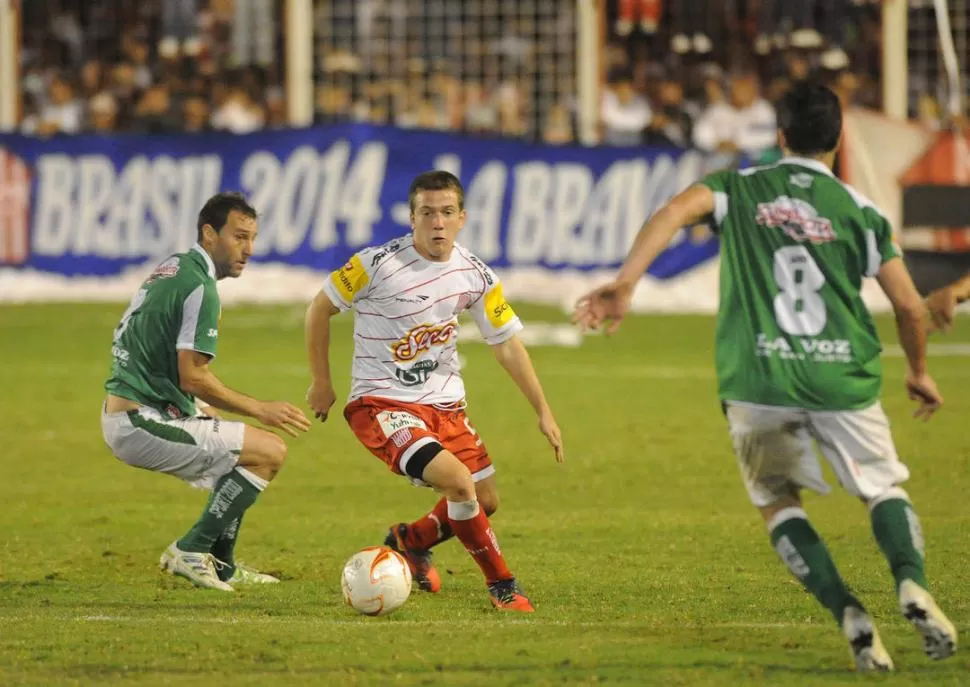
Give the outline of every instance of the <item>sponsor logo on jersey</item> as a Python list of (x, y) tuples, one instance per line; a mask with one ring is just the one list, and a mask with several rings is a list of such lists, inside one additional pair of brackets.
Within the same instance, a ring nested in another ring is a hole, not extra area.
[(424, 360), (416, 363), (412, 366), (408, 368), (397, 367), (396, 372), (396, 376), (401, 383), (405, 386), (417, 386), (425, 383), (433, 372), (439, 367), (439, 362), (435, 360)]
[(26, 162), (20, 157), (0, 147), (0, 265), (18, 265), (26, 262), (29, 254), (30, 236), (29, 220), (31, 207), (30, 199), (31, 175)]
[(771, 202), (758, 204), (756, 215), (757, 224), (770, 228), (780, 228), (795, 241), (802, 242), (807, 241), (817, 245), (837, 239), (830, 220), (819, 216), (815, 208), (805, 201), (782, 196)]
[(811, 174), (798, 172), (789, 176), (789, 182), (793, 185), (805, 189), (811, 188), (814, 178)]
[(371, 267), (375, 267), (385, 258), (401, 250), (404, 243), (402, 239), (396, 239), (384, 245), (373, 257), (371, 261)]
[(424, 302), (428, 300), (430, 296), (422, 295), (417, 295), (412, 297), (395, 297), (394, 300), (398, 302), (419, 304)]
[(118, 345), (112, 345), (112, 355), (121, 367), (127, 367), (130, 357), (130, 352), (126, 349)]
[(421, 353), (429, 350), (434, 346), (439, 346), (447, 344), (455, 334), (457, 327), (457, 323), (454, 319), (443, 324), (421, 324), (413, 328), (390, 347), (395, 360), (402, 361), (414, 360)]
[(402, 411), (385, 410), (378, 413), (376, 418), (386, 438), (390, 438), (399, 431), (410, 428), (417, 428), (427, 430), (427, 426), (424, 421), (412, 414)]
[(348, 302), (369, 283), (369, 278), (358, 256), (354, 255), (343, 267), (331, 274), (331, 281), (338, 291)]
[(150, 284), (162, 279), (172, 278), (178, 274), (180, 267), (180, 259), (174, 255), (157, 266), (145, 281), (145, 285)]
[(515, 314), (511, 306), (505, 299), (501, 283), (497, 283), (486, 294), (484, 300), (485, 313), (490, 324), (497, 329), (507, 324), (515, 318)]
[(494, 284), (494, 280), (491, 271), (486, 264), (474, 255), (469, 254), (468, 257), (469, 261), (479, 269), (488, 286), (492, 286)]

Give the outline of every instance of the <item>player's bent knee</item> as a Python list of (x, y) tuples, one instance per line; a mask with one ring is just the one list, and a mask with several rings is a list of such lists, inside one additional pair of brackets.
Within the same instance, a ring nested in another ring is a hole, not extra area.
[(276, 434), (270, 433), (270, 448), (268, 452), (268, 466), (276, 472), (281, 469), (286, 459), (288, 449), (284, 440)]
[(266, 479), (272, 479), (281, 469), (287, 454), (287, 447), (285, 441), (276, 434), (259, 428), (247, 427), (243, 450), (239, 460), (239, 465), (253, 470)]

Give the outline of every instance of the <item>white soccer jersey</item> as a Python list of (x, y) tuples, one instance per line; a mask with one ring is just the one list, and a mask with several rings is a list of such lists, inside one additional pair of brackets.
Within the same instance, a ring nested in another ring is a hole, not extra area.
[(342, 311), (352, 308), (355, 312), (351, 401), (365, 395), (430, 405), (452, 403), (464, 400), (465, 392), (457, 355), (458, 315), (468, 309), (487, 344), (500, 344), (513, 336), (524, 327), (504, 297), (501, 284), (490, 268), (456, 242), (448, 262), (431, 262), (417, 253), (411, 234), (357, 253), (341, 268), (331, 273), (323, 287), (330, 300)]

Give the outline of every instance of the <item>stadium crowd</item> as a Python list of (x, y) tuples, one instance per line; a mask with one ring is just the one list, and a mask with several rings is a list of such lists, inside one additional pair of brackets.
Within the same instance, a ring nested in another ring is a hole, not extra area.
[[(606, 145), (662, 144), (757, 154), (775, 140), (773, 103), (794, 82), (820, 75), (848, 103), (879, 106), (879, 0), (612, 0), (608, 4), (599, 140)], [(249, 131), (286, 126), (280, 4), (279, 0), (54, 0), (23, 4), (23, 133), (41, 135), (93, 132)], [(462, 41), (460, 55), (435, 47), (422, 30), (443, 0), (356, 0), (339, 11), (335, 0), (315, 2), (316, 67), (315, 122), (352, 121), (523, 138), (561, 145), (576, 141), (574, 79), (571, 73), (542, 74), (541, 36), (516, 3), (482, 0), (456, 5), (455, 22), (475, 22), (467, 8), (489, 5), (503, 24), (496, 37)], [(548, 30), (567, 37), (575, 29), (573, 12), (564, 12)], [(406, 40), (402, 54), (377, 48), (395, 32), (422, 40)], [(939, 107), (932, 100), (913, 103), (913, 115), (939, 119)]]

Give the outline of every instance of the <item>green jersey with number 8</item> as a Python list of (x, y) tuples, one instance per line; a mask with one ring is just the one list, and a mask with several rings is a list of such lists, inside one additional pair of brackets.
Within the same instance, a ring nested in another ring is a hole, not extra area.
[(866, 408), (878, 400), (882, 383), (881, 347), (872, 318), (861, 296), (863, 277), (875, 277), (883, 263), (899, 255), (889, 222), (869, 200), (837, 179), (823, 163), (810, 159), (786, 158), (771, 166), (715, 173), (702, 181), (715, 195), (714, 223), (721, 240), (720, 299), (716, 339), (719, 392), (722, 400), (819, 410), (846, 410)]
[(191, 251), (172, 256), (158, 265), (134, 296), (114, 332), (110, 375), (105, 384), (107, 392), (155, 409), (170, 418), (196, 415), (195, 399), (180, 388), (177, 353), (180, 349), (194, 350), (215, 357), (221, 306), (215, 278), (215, 268), (210, 256), (197, 244)]

